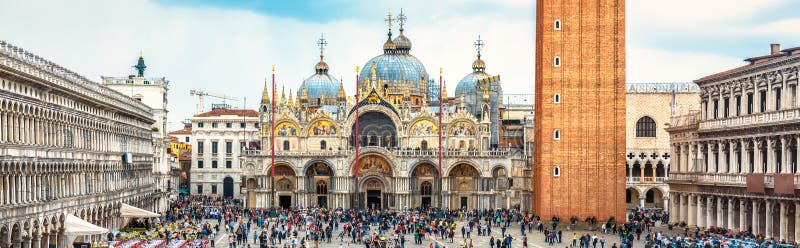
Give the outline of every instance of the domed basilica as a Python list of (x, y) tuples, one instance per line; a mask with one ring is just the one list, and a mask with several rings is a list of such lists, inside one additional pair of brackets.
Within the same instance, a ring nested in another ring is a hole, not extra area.
[[(424, 207), (463, 208), (530, 208), (530, 166), (522, 146), (503, 145), (502, 92), (500, 77), (486, 72), (486, 64), (479, 55), (484, 42), (479, 38), (475, 43), (478, 58), (472, 63), (472, 71), (459, 82), (454, 96), (449, 98), (446, 89), (430, 76), (422, 62), (412, 55), (412, 42), (405, 32), (406, 18), (402, 11), (398, 16), (387, 15), (388, 33), (380, 54), (370, 59), (361, 67), (357, 77), (358, 91), (355, 96), (346, 96), (343, 83), (328, 74), (330, 68), (324, 60), (325, 38), (319, 38), (320, 58), (313, 75), (302, 81), (295, 98), (292, 94), (271, 97), (265, 85), (259, 112), (262, 129), (259, 147), (245, 152), (242, 191), (248, 207), (296, 207), (319, 206), (350, 208), (371, 208), (398, 209)], [(396, 21), (400, 33), (393, 37), (392, 28)]]

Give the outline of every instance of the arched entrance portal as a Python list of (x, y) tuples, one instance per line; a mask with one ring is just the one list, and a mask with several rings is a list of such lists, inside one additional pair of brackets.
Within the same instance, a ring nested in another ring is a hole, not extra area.
[(293, 196), (296, 190), (296, 176), (294, 171), (289, 165), (285, 164), (277, 164), (275, 168), (275, 176), (273, 180), (275, 180), (275, 191), (278, 199), (278, 206), (285, 208), (290, 208), (294, 205)]
[(411, 186), (412, 188), (413, 202), (411, 206), (418, 207), (427, 208), (433, 205), (434, 189), (434, 185), (436, 185), (436, 178), (438, 174), (438, 171), (433, 164), (425, 163), (415, 167), (411, 177), (412, 182)]
[(477, 186), (480, 179), (480, 175), (474, 167), (468, 164), (459, 164), (450, 170), (449, 174), (451, 197), (451, 208), (471, 209), (477, 206), (475, 200), (477, 192)]
[(365, 181), (363, 185), (363, 191), (365, 195), (366, 203), (367, 208), (372, 209), (380, 209), (384, 207), (382, 196), (383, 196), (384, 186), (380, 180), (376, 178), (370, 178)]
[(329, 206), (329, 192), (332, 190), (329, 185), (333, 185), (332, 181), (333, 171), (325, 162), (315, 162), (309, 166), (306, 172), (306, 189), (309, 189), (313, 196), (311, 199), (314, 205), (325, 207)]
[(632, 188), (627, 188), (626, 191), (626, 202), (628, 206), (626, 206), (630, 209), (635, 207), (638, 206), (640, 197), (638, 192), (636, 189)]
[(227, 199), (228, 198), (232, 198), (234, 194), (234, 182), (232, 178), (230, 177), (225, 177), (223, 180), (223, 197)]
[(353, 124), (350, 140), (350, 145), (354, 146), (353, 140), (355, 140), (352, 135), (358, 133), (359, 146), (363, 147), (368, 146), (375, 146), (389, 148), (397, 146), (397, 129), (391, 118), (380, 112), (367, 112), (358, 117), (359, 127), (357, 133), (355, 129), (355, 124)]
[(387, 159), (378, 154), (370, 154), (362, 156), (359, 160), (358, 167), (353, 167), (353, 176), (358, 175), (361, 187), (358, 191), (362, 193), (356, 201), (355, 206), (365, 208), (373, 208), (382, 209), (394, 207), (394, 199), (391, 191), (392, 187), (389, 185), (392, 181), (393, 173), (393, 166)]

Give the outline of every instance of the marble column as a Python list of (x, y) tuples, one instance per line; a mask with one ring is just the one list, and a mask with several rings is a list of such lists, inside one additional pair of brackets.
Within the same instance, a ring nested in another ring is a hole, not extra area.
[(775, 156), (775, 152), (777, 144), (776, 140), (772, 138), (768, 138), (767, 141), (767, 148), (766, 152), (767, 160), (767, 166), (765, 174), (766, 173), (775, 173), (776, 165), (777, 167), (777, 162)]
[(780, 213), (779, 222), (779, 236), (781, 241), (787, 241), (788, 239), (788, 224), (787, 211), (788, 205), (785, 201), (780, 201), (779, 204), (779, 215)]
[(800, 243), (800, 202), (795, 202), (794, 204), (795, 208), (794, 227), (794, 241)]
[(773, 217), (774, 211), (773, 212), (774, 202), (771, 200), (767, 200), (766, 203), (766, 208), (765, 229), (765, 238), (769, 239), (770, 238), (774, 237)]
[(728, 167), (727, 169), (728, 164), (726, 159), (727, 141), (723, 140), (718, 142), (718, 147), (717, 166), (718, 164), (717, 172), (720, 173), (727, 173), (728, 171)]
[(708, 162), (708, 167), (706, 171), (705, 170), (706, 173), (717, 172), (718, 166), (716, 151), (717, 144), (712, 141), (709, 141), (706, 151), (708, 155), (707, 156), (709, 161)]
[(747, 224), (747, 206), (746, 202), (743, 198), (739, 198), (739, 231), (746, 231), (748, 227)]
[(708, 227), (717, 226), (715, 222), (716, 221), (714, 217), (716, 210), (714, 206), (713, 207), (716, 196), (710, 196), (706, 197), (706, 227)]
[(760, 201), (762, 200), (754, 199), (750, 202), (752, 202), (752, 215), (751, 213), (752, 219), (751, 224), (752, 228), (752, 232), (756, 234), (762, 234), (760, 230), (760, 221), (759, 217), (761, 213), (760, 212)]
[(727, 201), (727, 228), (730, 230), (735, 230), (737, 229), (737, 225), (735, 225), (735, 215), (738, 213), (735, 213), (734, 208), (734, 199), (730, 196)]
[(679, 201), (680, 210), (680, 214), (679, 212), (680, 218), (679, 222), (684, 222), (688, 224), (689, 222), (688, 214), (690, 205), (689, 201), (690, 199), (689, 195), (681, 194), (679, 195), (680, 203)]
[(752, 164), (753, 162), (754, 167), (752, 173), (764, 173), (766, 172), (762, 171), (763, 166), (762, 151), (761, 151), (764, 146), (764, 142), (767, 142), (757, 138), (753, 138), (754, 143), (753, 150), (753, 155), (754, 153)]
[(646, 200), (645, 196), (640, 196), (639, 199), (639, 205), (640, 207), (644, 207), (645, 205), (645, 200)]
[(672, 199), (671, 203), (672, 205), (669, 209), (669, 219), (670, 219), (669, 223), (676, 223), (680, 222), (679, 210), (678, 210), (680, 206), (680, 198), (677, 193), (670, 193), (670, 198)]
[(696, 222), (698, 227), (704, 227), (705, 225), (705, 219), (703, 205), (703, 197), (699, 195), (698, 194), (696, 201), (697, 202), (696, 207)]
[(725, 220), (725, 215), (723, 209), (723, 203), (724, 199), (721, 197), (716, 197), (716, 221), (715, 226), (722, 227), (726, 227)]

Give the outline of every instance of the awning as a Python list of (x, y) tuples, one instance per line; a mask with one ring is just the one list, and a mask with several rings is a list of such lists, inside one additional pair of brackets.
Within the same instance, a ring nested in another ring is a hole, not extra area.
[(109, 230), (95, 225), (90, 223), (75, 216), (71, 214), (67, 214), (65, 219), (64, 228), (64, 234), (69, 236), (90, 235), (104, 234), (109, 232)]
[(145, 218), (158, 217), (161, 215), (145, 210), (126, 204), (122, 203), (124, 204), (121, 204), (120, 211), (121, 217), (141, 218)]

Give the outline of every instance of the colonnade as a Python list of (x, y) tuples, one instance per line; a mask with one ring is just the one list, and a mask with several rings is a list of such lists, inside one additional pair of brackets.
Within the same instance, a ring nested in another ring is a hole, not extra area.
[(706, 227), (723, 227), (735, 232), (742, 231), (751, 231), (756, 234), (764, 235), (767, 239), (771, 239), (800, 242), (800, 200), (794, 199), (767, 198), (719, 195), (681, 192), (671, 192), (670, 220), (674, 223), (684, 223), (689, 226)]
[(798, 167), (800, 163), (800, 134), (790, 134), (788, 135), (762, 135), (754, 137), (730, 138), (715, 140), (692, 141), (673, 143), (672, 148), (677, 157), (675, 165), (673, 169), (678, 172), (722, 173), (735, 174), (761, 173), (765, 174), (780, 173), (800, 174)]

